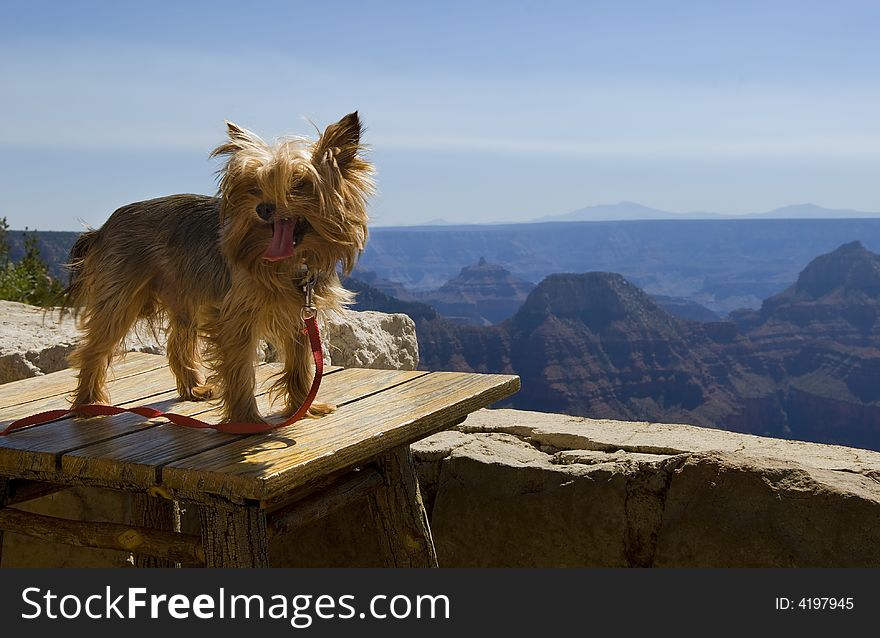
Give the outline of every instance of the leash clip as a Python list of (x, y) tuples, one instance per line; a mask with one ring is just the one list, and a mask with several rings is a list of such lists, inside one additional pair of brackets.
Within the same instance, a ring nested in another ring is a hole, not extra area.
[(301, 310), (301, 318), (304, 323), (309, 319), (311, 319), (317, 316), (317, 309), (314, 303), (314, 288), (318, 278), (317, 273), (309, 275), (307, 272), (307, 277), (302, 288), (305, 296), (304, 304)]

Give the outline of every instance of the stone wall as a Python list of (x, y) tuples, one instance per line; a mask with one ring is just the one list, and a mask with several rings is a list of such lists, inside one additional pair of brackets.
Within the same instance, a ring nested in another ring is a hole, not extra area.
[(682, 425), (609, 421), (512, 410), (482, 410), (471, 415), (457, 430), (435, 435), (413, 446), (440, 562), (444, 566), (628, 567), (880, 567), (880, 453), (843, 447), (779, 440)]

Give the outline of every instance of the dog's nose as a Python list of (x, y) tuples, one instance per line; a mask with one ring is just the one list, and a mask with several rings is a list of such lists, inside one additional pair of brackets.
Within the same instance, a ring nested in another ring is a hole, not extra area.
[(257, 214), (263, 219), (267, 221), (271, 221), (275, 213), (276, 207), (273, 203), (263, 202), (257, 205), (256, 210)]

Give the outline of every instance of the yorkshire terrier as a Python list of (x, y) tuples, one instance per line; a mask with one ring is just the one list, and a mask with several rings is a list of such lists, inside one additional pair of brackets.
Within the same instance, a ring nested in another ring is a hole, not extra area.
[[(277, 349), (285, 364), (271, 390), (284, 399), (287, 412), (293, 413), (306, 397), (314, 376), (309, 340), (302, 334), (301, 313), (305, 303), (304, 282), (314, 277), (314, 303), (320, 310), (339, 311), (353, 298), (340, 284), (337, 267), (350, 274), (368, 237), (366, 203), (373, 190), (371, 165), (363, 158), (362, 127), (357, 111), (327, 127), (316, 141), (289, 137), (270, 145), (251, 132), (227, 121), (228, 139), (210, 155), (228, 158), (219, 174), (218, 197), (181, 194), (130, 204), (115, 211), (100, 229), (87, 231), (78, 238), (70, 253), (70, 283), (65, 292), (65, 307), (73, 309), (84, 335), (71, 356), (71, 364), (79, 369), (72, 406), (110, 402), (105, 387), (107, 369), (119, 344), (138, 319), (167, 327), (167, 354), (180, 396), (185, 401), (221, 397), (224, 421), (262, 423), (255, 397), (254, 367), (259, 338), (264, 337)], [(335, 407), (315, 402), (310, 409), (311, 417), (332, 412)], [(200, 357), (212, 372), (206, 382), (199, 370)]]

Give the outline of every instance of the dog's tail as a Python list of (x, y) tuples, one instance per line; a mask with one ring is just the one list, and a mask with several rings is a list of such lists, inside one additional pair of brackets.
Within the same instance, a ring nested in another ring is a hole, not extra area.
[(80, 235), (71, 248), (66, 266), (69, 274), (67, 286), (62, 293), (62, 299), (59, 310), (62, 317), (72, 311), (75, 317), (83, 303), (82, 295), (85, 287), (83, 282), (82, 271), (85, 259), (92, 249), (98, 234), (98, 230), (88, 230)]

